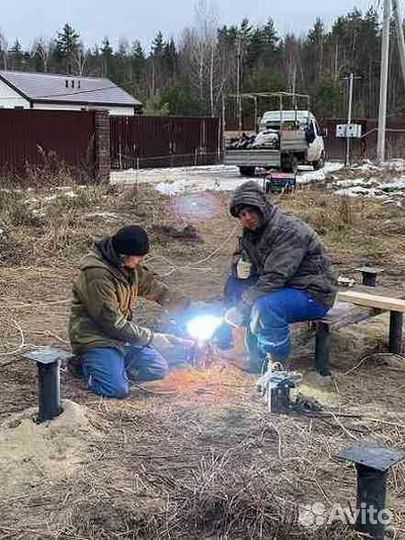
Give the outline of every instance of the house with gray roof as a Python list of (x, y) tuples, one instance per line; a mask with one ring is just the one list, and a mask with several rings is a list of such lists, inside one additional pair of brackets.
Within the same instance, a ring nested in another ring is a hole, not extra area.
[(111, 115), (133, 115), (140, 111), (143, 104), (107, 78), (99, 78), (78, 76), (12, 71), (0, 71), (0, 108), (58, 110), (92, 110), (97, 109), (108, 110)]

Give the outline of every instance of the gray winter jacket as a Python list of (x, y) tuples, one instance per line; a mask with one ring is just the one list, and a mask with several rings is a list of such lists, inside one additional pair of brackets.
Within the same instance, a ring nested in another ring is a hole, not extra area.
[(244, 206), (257, 207), (263, 217), (263, 226), (258, 230), (254, 231), (244, 230), (241, 241), (241, 247), (246, 253), (258, 276), (257, 281), (245, 291), (242, 297), (244, 303), (251, 305), (260, 297), (267, 293), (281, 288), (288, 287), (305, 290), (322, 306), (329, 308), (333, 305), (337, 290), (337, 277), (318, 235), (305, 223), (299, 219), (288, 215), (270, 202), (263, 191), (255, 181), (247, 181), (236, 189), (230, 204), (230, 213), (237, 218), (239, 209)]

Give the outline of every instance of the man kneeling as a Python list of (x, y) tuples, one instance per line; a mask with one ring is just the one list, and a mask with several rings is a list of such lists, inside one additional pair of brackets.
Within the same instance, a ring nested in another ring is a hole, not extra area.
[(168, 364), (162, 353), (177, 345), (192, 346), (193, 343), (168, 334), (154, 333), (150, 329), (131, 323), (132, 311), (136, 298), (140, 296), (166, 306), (178, 306), (185, 302), (184, 296), (169, 291), (168, 287), (156, 279), (153, 274), (141, 264), (149, 250), (149, 240), (145, 230), (135, 224), (121, 228), (113, 237), (107, 237), (95, 244), (93, 251), (84, 257), (79, 276), (74, 285), (69, 328), (70, 340), (74, 354), (80, 358), (84, 377), (91, 391), (107, 397), (125, 398), (129, 392), (129, 379), (140, 381), (150, 381), (165, 377), (169, 372)]

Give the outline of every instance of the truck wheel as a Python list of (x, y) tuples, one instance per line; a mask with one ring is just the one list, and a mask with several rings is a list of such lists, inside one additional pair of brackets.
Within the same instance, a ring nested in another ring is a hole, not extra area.
[(251, 177), (255, 176), (255, 167), (247, 166), (240, 166), (239, 169), (241, 175), (244, 176)]
[(324, 167), (325, 163), (325, 159), (323, 153), (319, 160), (312, 162), (312, 163), (314, 170), (318, 170)]
[(288, 154), (286, 154), (281, 156), (281, 168), (282, 172), (291, 172), (295, 174), (297, 173), (298, 167), (298, 163), (297, 156)]

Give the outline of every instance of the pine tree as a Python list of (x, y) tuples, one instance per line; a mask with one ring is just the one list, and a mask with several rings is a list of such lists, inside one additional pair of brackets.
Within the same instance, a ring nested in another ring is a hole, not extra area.
[(113, 63), (114, 65), (113, 56), (113, 50), (110, 44), (109, 37), (105, 36), (102, 42), (101, 48), (100, 49), (100, 53), (102, 65), (102, 76), (107, 77), (113, 77)]
[(18, 39), (16, 39), (8, 54), (9, 58), (9, 68), (13, 70), (20, 70), (23, 68), (24, 58), (24, 53), (21, 45)]
[(75, 30), (67, 23), (66, 23), (61, 31), (57, 33), (56, 44), (54, 52), (54, 57), (57, 63), (63, 71), (70, 73), (72, 72), (72, 62), (80, 46), (79, 37), (80, 39), (79, 33)]
[(158, 31), (158, 32), (152, 42), (151, 49), (151, 55), (154, 56), (159, 56), (163, 53), (164, 47), (164, 40), (163, 35), (161, 31)]

